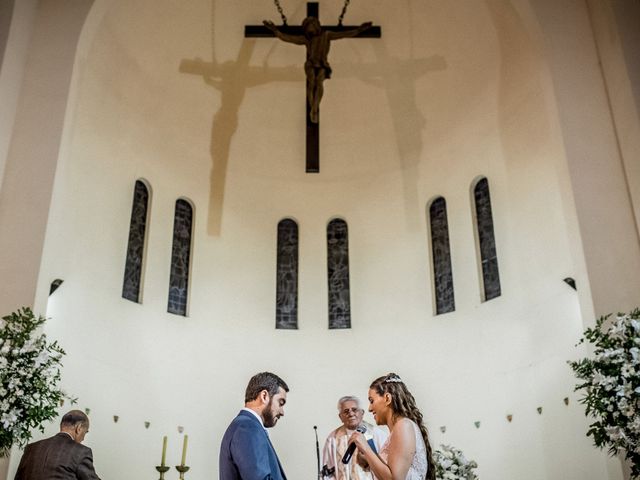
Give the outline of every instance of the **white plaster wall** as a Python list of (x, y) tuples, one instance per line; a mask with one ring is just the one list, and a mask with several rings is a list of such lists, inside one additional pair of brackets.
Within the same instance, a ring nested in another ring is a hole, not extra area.
[(1, 46), (5, 49), (0, 57), (1, 61), (0, 68), (0, 104), (4, 106), (0, 111), (0, 189), (2, 188), (5, 168), (21, 86), (23, 78), (23, 74), (27, 58), (27, 53), (30, 42), (36, 8), (37, 0), (25, 0), (18, 2), (2, 2), (2, 13), (11, 15), (10, 22), (3, 18), (2, 26), (7, 28), (8, 32), (3, 32), (3, 37), (7, 42)]
[[(58, 156), (77, 41), (82, 26), (91, 5), (92, 0), (74, 0), (67, 3), (65, 8), (60, 8), (59, 2), (42, 0), (38, 5), (34, 20), (33, 37), (27, 40), (29, 47), (24, 68), (24, 80), (21, 86), (13, 124), (0, 126), (1, 134), (8, 133), (11, 139), (4, 167), (3, 187), (0, 191), (0, 277), (7, 279), (0, 293), (0, 308), (6, 313), (22, 306), (33, 305)], [(29, 19), (20, 14), (11, 26), (30, 28)], [(21, 54), (26, 46), (20, 42), (11, 48), (11, 54)], [(23, 8), (16, 6), (16, 15)], [(10, 90), (10, 96), (19, 93)], [(10, 110), (13, 102), (8, 102)]]
[[(35, 0), (22, 2), (16, 11), (13, 0), (2, 0), (0, 4), (0, 55), (0, 105), (4, 105), (0, 112), (0, 193), (3, 186), (4, 173), (20, 89), (28, 45), (30, 37), (32, 16), (35, 10)], [(9, 459), (3, 456), (0, 460), (0, 478), (5, 478), (9, 464)]]
[[(609, 104), (616, 129), (616, 138), (625, 173), (625, 179), (631, 200), (634, 207), (633, 211), (637, 230), (640, 217), (640, 118), (638, 109), (640, 80), (640, 73), (636, 55), (630, 54), (630, 50), (636, 51), (640, 44), (640, 35), (629, 23), (640, 21), (640, 4), (623, 1), (611, 2), (590, 2), (592, 23), (596, 38), (599, 55), (602, 60), (602, 72), (607, 88)], [(628, 18), (616, 17), (614, 11), (616, 7), (621, 11), (625, 11)]]
[[(637, 306), (637, 293), (640, 288), (640, 244), (634, 217), (633, 200), (636, 169), (625, 170), (626, 155), (630, 142), (619, 142), (622, 134), (633, 131), (633, 124), (622, 120), (618, 130), (613, 117), (624, 117), (625, 111), (611, 109), (619, 102), (620, 94), (610, 92), (616, 82), (607, 86), (601, 65), (611, 66), (614, 71), (609, 80), (620, 76), (620, 65), (612, 55), (610, 43), (597, 44), (594, 35), (594, 25), (609, 24), (604, 9), (587, 10), (582, 0), (559, 2), (545, 0), (531, 3), (544, 35), (544, 49), (552, 76), (572, 194), (590, 287), (594, 310), (599, 316), (617, 310), (626, 311)], [(604, 51), (604, 55), (599, 55), (598, 46)]]
[[(277, 17), (271, 7), (246, 0), (233, 3), (195, 0), (188, 6), (167, 0), (96, 1), (81, 40), (54, 189), (36, 306), (51, 317), (47, 332), (67, 349), (64, 385), (91, 411), (92, 427), (86, 443), (92, 447), (98, 472), (103, 477), (154, 475), (163, 435), (169, 435), (169, 462), (178, 462), (181, 443), (178, 424), (191, 436), (188, 458), (193, 478), (217, 476), (217, 454), (223, 431), (241, 406), (247, 379), (258, 370), (274, 370), (291, 386), (285, 417), (271, 435), (290, 479), (315, 475), (314, 424), (323, 437), (336, 425), (335, 400), (348, 392), (365, 397), (370, 380), (389, 371), (399, 372), (414, 393), (430, 428), (433, 444), (452, 443), (479, 462), (480, 478), (581, 479), (619, 478), (585, 437), (587, 423), (571, 391), (574, 383), (566, 361), (585, 353), (574, 348), (583, 326), (578, 297), (561, 279), (575, 275), (567, 215), (561, 189), (568, 179), (558, 166), (564, 162), (563, 144), (554, 130), (558, 121), (544, 50), (521, 11), (501, 2), (419, 3), (353, 2), (348, 23), (369, 20), (384, 27), (382, 40), (345, 40), (331, 47), (334, 76), (327, 84), (321, 110), (321, 174), (304, 175), (304, 106), (303, 49), (270, 39), (242, 40), (243, 25)], [(276, 224), (291, 215), (300, 225), (299, 331), (274, 331)], [(425, 206), (437, 194), (447, 199), (457, 311), (440, 317), (433, 314)], [(336, 215), (349, 224), (352, 330), (327, 330), (325, 224)], [(489, 177), (503, 296), (481, 304), (469, 185), (480, 174)], [(143, 305), (120, 298), (133, 186), (137, 178), (145, 178), (153, 188)], [(189, 317), (166, 314), (174, 201), (187, 196), (196, 206)], [(201, 76), (180, 72), (180, 65), (197, 57), (212, 63), (210, 85)], [(321, 2), (321, 21), (332, 24), (341, 6), (339, 1)], [(291, 23), (301, 22), (304, 7), (287, 5)], [(65, 281), (47, 302), (48, 286), (55, 277)]]

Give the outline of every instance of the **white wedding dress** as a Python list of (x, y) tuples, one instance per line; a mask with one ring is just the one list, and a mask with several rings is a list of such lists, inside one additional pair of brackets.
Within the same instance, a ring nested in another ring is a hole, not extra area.
[[(424, 480), (426, 476), (428, 465), (427, 460), (426, 447), (419, 428), (417, 424), (410, 420), (415, 436), (416, 451), (414, 455), (409, 469), (405, 478), (405, 480)], [(385, 463), (388, 463), (388, 447), (393, 435), (393, 431), (382, 447), (379, 455)]]

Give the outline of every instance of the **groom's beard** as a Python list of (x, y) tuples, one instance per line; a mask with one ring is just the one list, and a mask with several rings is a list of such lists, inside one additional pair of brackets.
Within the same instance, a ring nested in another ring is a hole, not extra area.
[(263, 411), (262, 414), (265, 429), (266, 428), (271, 428), (275, 426), (280, 415), (275, 415), (272, 409), (272, 405), (273, 399), (271, 398), (269, 402)]

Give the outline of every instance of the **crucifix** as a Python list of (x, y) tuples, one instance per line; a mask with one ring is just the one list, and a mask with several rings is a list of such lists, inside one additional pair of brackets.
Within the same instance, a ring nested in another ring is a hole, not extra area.
[(349, 0), (345, 0), (345, 4), (337, 26), (321, 26), (318, 19), (318, 2), (307, 2), (307, 16), (301, 26), (292, 27), (288, 25), (277, 0), (276, 4), (283, 20), (283, 26), (276, 27), (272, 22), (266, 21), (261, 25), (245, 25), (245, 38), (268, 37), (277, 37), (284, 41), (307, 46), (307, 59), (305, 63), (305, 71), (307, 79), (306, 124), (306, 173), (319, 173), (319, 105), (323, 92), (323, 81), (331, 77), (331, 68), (327, 60), (331, 40), (349, 37), (358, 38), (381, 38), (381, 30), (380, 26), (372, 26), (370, 21), (359, 26), (343, 26), (342, 22)]

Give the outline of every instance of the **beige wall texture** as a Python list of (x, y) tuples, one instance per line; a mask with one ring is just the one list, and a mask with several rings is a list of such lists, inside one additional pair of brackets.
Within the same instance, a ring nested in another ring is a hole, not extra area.
[[(4, 65), (8, 68), (7, 81), (1, 85), (7, 88), (9, 98), (17, 97), (17, 102), (7, 102), (16, 105), (14, 119), (8, 112), (6, 132), (9, 138), (0, 193), (0, 248), (3, 256), (0, 268), (1, 277), (9, 279), (0, 291), (0, 304), (5, 312), (23, 305), (33, 304), (36, 280), (39, 273), (41, 254), (59, 149), (77, 40), (92, 1), (85, 0), (67, 1), (67, 8), (58, 8), (60, 3), (53, 1), (40, 1), (32, 18), (23, 10), (28, 3), (16, 5), (14, 14), (17, 20), (11, 26), (9, 42), (17, 36), (15, 48), (10, 44), (12, 54), (18, 52), (18, 58), (13, 59), (6, 53)], [(14, 84), (22, 78), (19, 89)], [(23, 36), (33, 29), (31, 37)], [(30, 51), (24, 55), (27, 43)]]
[(2, 182), (18, 102), (32, 29), (37, 3), (36, 0), (19, 2), (16, 6), (14, 0), (2, 0), (0, 4), (0, 50), (0, 101), (3, 106), (0, 116), (0, 187)]
[[(2, 19), (0, 37), (4, 51), (0, 57), (0, 213), (0, 276), (5, 280), (0, 291), (0, 308), (4, 315), (20, 306), (34, 304), (45, 232), (68, 94), (78, 38), (91, 2), (83, 0), (66, 1), (61, 9), (60, 2), (28, 0), (3, 1), (0, 7), (0, 14), (12, 15), (9, 23)], [(4, 459), (0, 459), (0, 478), (4, 477), (7, 468)]]
[[(219, 446), (225, 428), (241, 406), (246, 382), (256, 371), (273, 370), (291, 385), (286, 415), (270, 435), (290, 479), (316, 475), (314, 424), (323, 438), (336, 424), (335, 400), (346, 393), (364, 397), (374, 377), (394, 370), (404, 378), (425, 415), (434, 445), (453, 444), (478, 461), (480, 478), (599, 480), (624, 478), (619, 462), (592, 447), (567, 361), (589, 353), (574, 344), (598, 314), (633, 308), (640, 285), (637, 203), (637, 84), (624, 53), (634, 45), (626, 29), (614, 38), (621, 2), (495, 0), (452, 2), (352, 2), (345, 23), (371, 21), (382, 26), (382, 39), (347, 39), (334, 43), (329, 57), (334, 71), (321, 104), (320, 174), (304, 174), (304, 48), (271, 39), (244, 39), (243, 26), (279, 17), (271, 2), (240, 1), (98, 0), (92, 2), (39, 2), (29, 58), (40, 58), (50, 47), (65, 58), (55, 65), (27, 63), (21, 99), (50, 101), (51, 121), (38, 122), (29, 103), (18, 104), (0, 207), (0, 232), (7, 238), (1, 265), (24, 260), (25, 267), (4, 272), (22, 286), (0, 298), (5, 311), (25, 302), (50, 317), (46, 331), (67, 349), (63, 386), (90, 412), (92, 427), (85, 443), (93, 448), (96, 467), (102, 478), (152, 476), (158, 463), (163, 435), (169, 435), (169, 463), (180, 461), (181, 426), (189, 436), (188, 475), (216, 478)], [(275, 330), (276, 225), (286, 217), (295, 219), (300, 227), (299, 330)], [(326, 223), (338, 216), (349, 225), (352, 329), (327, 329)], [(195, 207), (188, 317), (166, 313), (174, 208), (177, 198), (187, 198)], [(457, 311), (435, 316), (426, 206), (438, 195), (446, 198)], [(489, 179), (503, 296), (482, 303), (471, 189), (481, 175)], [(152, 189), (142, 304), (120, 298), (134, 185), (143, 178)], [(18, 202), (4, 192), (23, 191), (26, 183), (51, 194), (51, 200)], [(334, 24), (343, 5), (339, 0), (320, 1), (320, 21)], [(31, 248), (14, 222), (25, 209), (40, 220), (27, 222), (36, 240)], [(291, 24), (302, 22), (305, 2), (281, 2)], [(21, 155), (42, 136), (42, 154)], [(12, 478), (22, 452), (15, 448), (7, 478)], [(63, 286), (48, 297), (50, 282), (62, 278)], [(575, 277), (577, 293), (561, 280)], [(34, 85), (55, 86), (39, 96)], [(43, 81), (49, 69), (60, 78)], [(10, 167), (26, 179), (9, 177)]]

